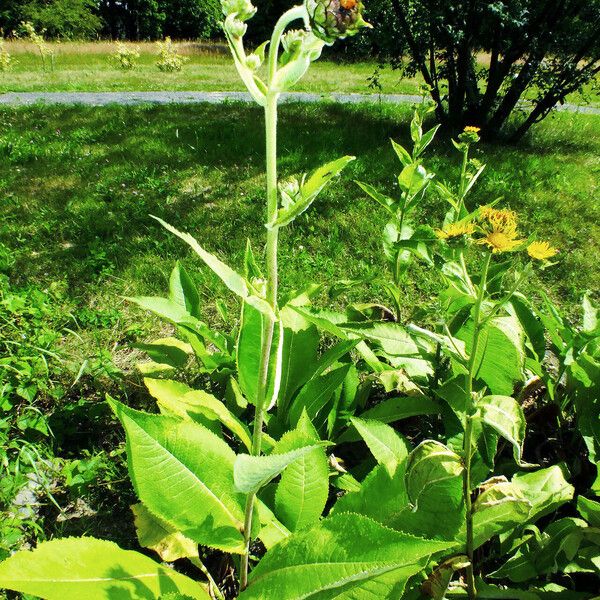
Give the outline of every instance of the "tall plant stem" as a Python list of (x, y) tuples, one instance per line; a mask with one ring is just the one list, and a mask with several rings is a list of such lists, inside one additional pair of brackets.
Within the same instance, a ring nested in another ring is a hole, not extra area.
[[(266, 257), (267, 269), (266, 298), (272, 310), (272, 315), (264, 318), (261, 352), (259, 364), (259, 377), (254, 422), (251, 455), (260, 455), (262, 446), (262, 432), (269, 377), (269, 362), (273, 341), (278, 302), (278, 227), (267, 229)], [(278, 208), (277, 167), (277, 130), (279, 93), (269, 90), (266, 95), (265, 112), (266, 146), (267, 205), (266, 223), (270, 223), (276, 220)], [(278, 55), (282, 36), (289, 23), (305, 16), (306, 12), (303, 7), (295, 7), (283, 15), (275, 26), (271, 40), (268, 61), (268, 85), (270, 89), (277, 71)], [(249, 493), (246, 499), (244, 525), (244, 550), (240, 563), (240, 586), (242, 591), (247, 587), (254, 506), (256, 499), (256, 493)]]
[(482, 323), (481, 316), (481, 310), (487, 286), (487, 279), (492, 253), (488, 253), (485, 259), (479, 283), (479, 289), (473, 317), (474, 325), (470, 356), (469, 358), (466, 390), (467, 396), (467, 412), (463, 445), (464, 468), (463, 479), (463, 494), (465, 503), (466, 521), (466, 553), (469, 559), (469, 565), (466, 570), (467, 582), (467, 592), (469, 600), (475, 600), (477, 596), (474, 574), (474, 547), (473, 516), (471, 488), (471, 466), (473, 451), (472, 444), (473, 422), (473, 382)]

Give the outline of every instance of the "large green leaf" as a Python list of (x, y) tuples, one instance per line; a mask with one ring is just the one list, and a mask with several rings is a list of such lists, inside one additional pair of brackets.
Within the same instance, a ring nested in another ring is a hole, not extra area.
[(248, 589), (240, 595), (240, 600), (298, 600), (304, 599), (331, 600), (338, 598), (396, 598), (401, 596), (406, 580), (426, 565), (431, 555), (449, 548), (447, 543), (422, 539), (393, 531), (366, 517), (345, 512), (326, 519), (312, 529), (294, 534), (270, 550), (252, 572)]
[(474, 549), (479, 547), (494, 536), (511, 530), (527, 521), (532, 507), (530, 503), (517, 486), (503, 478), (497, 478), (489, 482), (482, 484), (483, 490), (477, 498), (473, 506)]
[(50, 600), (128, 600), (132, 598), (154, 600), (162, 594), (179, 593), (195, 599), (206, 600), (210, 597), (203, 586), (137, 552), (123, 550), (112, 542), (85, 537), (60, 539), (41, 543), (35, 550), (18, 552), (0, 564), (0, 587)]
[(518, 473), (513, 477), (511, 482), (532, 505), (527, 522), (534, 522), (541, 517), (553, 512), (559, 507), (573, 498), (575, 489), (567, 481), (562, 466), (555, 465), (550, 467), (527, 473)]
[(582, 352), (569, 368), (568, 387), (574, 398), (578, 427), (587, 447), (590, 461), (595, 463), (600, 457), (600, 362), (586, 352)]
[(526, 431), (526, 421), (522, 408), (513, 397), (495, 395), (482, 398), (477, 404), (483, 422), (490, 426), (501, 436), (512, 444), (515, 461), (522, 466), (532, 466), (522, 462), (522, 454)]
[(322, 443), (310, 443), (304, 446), (282, 454), (273, 454), (265, 456), (254, 456), (243, 454), (238, 455), (235, 460), (234, 467), (234, 480), (236, 488), (239, 492), (249, 493), (256, 492), (284, 470), (288, 466), (309, 452), (322, 447)]
[(193, 325), (198, 321), (191, 316), (185, 307), (178, 303), (170, 299), (158, 297), (126, 297), (127, 300), (137, 305), (142, 309), (147, 310), (168, 321), (174, 324), (179, 325), (186, 323)]
[(298, 196), (290, 206), (282, 208), (278, 211), (277, 218), (274, 222), (267, 225), (270, 227), (281, 227), (290, 223), (301, 214), (307, 210), (319, 194), (334, 177), (340, 174), (343, 169), (351, 162), (355, 160), (355, 156), (346, 156), (326, 164), (315, 171), (313, 175), (305, 182), (301, 186)]
[[(494, 319), (483, 328), (480, 333), (477, 355), (475, 362), (475, 377), (485, 382), (492, 394), (505, 395), (512, 395), (516, 384), (524, 379), (523, 369), (525, 359), (523, 330), (515, 317), (499, 317)], [(473, 321), (469, 320), (455, 335), (466, 343), (466, 351), (470, 354), (473, 335)]]
[(218, 420), (239, 438), (249, 451), (252, 445), (250, 433), (247, 426), (228, 410), (225, 404), (212, 395), (202, 390), (195, 390), (180, 382), (171, 380), (146, 378), (144, 382), (150, 393), (158, 402), (161, 411), (184, 418), (188, 417), (193, 419), (199, 415), (206, 419), (213, 421)]
[(463, 462), (461, 458), (446, 446), (437, 441), (425, 440), (409, 456), (406, 471), (406, 490), (412, 510), (405, 513), (400, 522), (403, 530), (414, 532), (420, 531), (422, 535), (450, 540), (455, 539), (464, 521), (464, 505), (462, 489)]
[(169, 231), (187, 243), (198, 255), (204, 262), (221, 280), (231, 291), (262, 312), (266, 314), (273, 315), (272, 309), (266, 301), (256, 295), (246, 280), (239, 274), (215, 256), (201, 247), (194, 237), (189, 234), (181, 232), (161, 219), (153, 216), (153, 218)]
[(378, 463), (384, 465), (391, 476), (393, 476), (399, 464), (405, 461), (408, 457), (410, 449), (408, 442), (398, 434), (389, 426), (379, 421), (373, 420), (366, 420), (358, 418), (351, 418), (352, 423), (371, 451)]
[(111, 406), (126, 430), (129, 472), (135, 489), (140, 499), (150, 511), (168, 523), (172, 528), (199, 543), (230, 552), (244, 552), (243, 528), (245, 496), (237, 492), (234, 487), (233, 476), (234, 453), (227, 444), (203, 426), (193, 422), (165, 416), (148, 414), (130, 409), (111, 399)]
[(316, 364), (318, 347), (320, 340), (317, 328), (294, 310), (286, 306), (279, 312), (284, 328), (283, 340), (280, 391), (278, 400), (280, 409), (285, 411), (295, 392), (308, 381)]
[(577, 508), (582, 517), (593, 527), (600, 528), (600, 502), (594, 501), (583, 496), (579, 496), (577, 502)]
[[(326, 505), (329, 489), (329, 472), (328, 463), (324, 448), (320, 447), (304, 454), (286, 468), (283, 472), (275, 494), (275, 511), (277, 516), (290, 531), (297, 531), (312, 525), (318, 521)], [(285, 434), (278, 442), (273, 450), (275, 454), (284, 454), (288, 452), (319, 441), (319, 435), (304, 412), (296, 429)]]

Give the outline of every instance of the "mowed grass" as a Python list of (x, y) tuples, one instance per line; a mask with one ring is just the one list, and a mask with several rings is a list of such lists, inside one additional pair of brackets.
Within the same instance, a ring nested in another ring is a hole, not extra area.
[[(225, 44), (177, 43), (178, 51), (189, 60), (180, 73), (163, 73), (156, 67), (157, 47), (151, 43), (127, 43), (128, 48), (139, 48), (140, 56), (138, 65), (135, 69), (127, 71), (117, 68), (110, 58), (117, 47), (109, 42), (48, 44), (55, 54), (54, 70), (50, 70), (50, 58), (46, 71), (42, 69), (41, 59), (35, 47), (30, 42), (6, 42), (6, 50), (14, 56), (15, 63), (9, 71), (0, 72), (0, 92), (73, 91), (245, 91)], [(361, 62), (340, 64), (331, 60), (317, 61), (298, 87), (297, 91), (324, 93), (336, 92), (365, 93), (377, 91), (369, 87), (369, 81), (377, 68), (374, 62)], [(384, 69), (379, 77), (383, 93), (419, 93), (420, 79), (403, 79), (391, 69)]]
[[(73, 303), (100, 311), (120, 310), (119, 331), (100, 332), (105, 349), (118, 342), (123, 329), (134, 323), (150, 323), (145, 315), (121, 299), (132, 295), (163, 295), (175, 260), (181, 259), (199, 285), (208, 318), (216, 318), (215, 299), (224, 296), (233, 308), (235, 301), (184, 244), (161, 228), (148, 214), (157, 215), (181, 229), (193, 233), (201, 244), (239, 270), (247, 237), (260, 254), (264, 237), (263, 217), (264, 173), (263, 128), (261, 111), (238, 103), (220, 106), (120, 107), (91, 108), (61, 107), (0, 110), (0, 240), (17, 259), (9, 273), (13, 286), (63, 286)], [(335, 302), (384, 300), (380, 289), (371, 282), (385, 274), (386, 266), (380, 250), (385, 213), (359, 190), (352, 179), (362, 179), (393, 195), (399, 164), (389, 144), (389, 137), (408, 145), (409, 107), (381, 107), (322, 105), (287, 105), (281, 109), (280, 166), (282, 176), (300, 174), (347, 153), (359, 157), (314, 206), (281, 234), (281, 276), (283, 292), (315, 282), (328, 286), (339, 279), (362, 279), (366, 283)], [(488, 164), (469, 206), (503, 198), (502, 204), (520, 212), (523, 232), (547, 239), (561, 250), (557, 265), (538, 274), (525, 291), (535, 298), (542, 289), (574, 315), (583, 292), (599, 289), (600, 209), (598, 201), (598, 176), (600, 169), (600, 116), (561, 114), (544, 122), (518, 147), (480, 145), (474, 155)], [(405, 294), (405, 321), (412, 320), (415, 307), (424, 308), (440, 285), (436, 274), (418, 264), (411, 271)], [(438, 140), (425, 161), (443, 179), (455, 180), (459, 166), (457, 154), (448, 140)], [(419, 213), (422, 222), (439, 226), (447, 207), (431, 193)], [(317, 301), (322, 305), (331, 304), (325, 293)]]

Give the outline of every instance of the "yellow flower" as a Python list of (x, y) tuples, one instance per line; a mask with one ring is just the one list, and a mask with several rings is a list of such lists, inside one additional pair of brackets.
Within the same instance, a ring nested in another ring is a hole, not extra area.
[(482, 224), (482, 230), (485, 236), (477, 241), (478, 244), (486, 245), (495, 253), (513, 251), (524, 242), (522, 239), (518, 239), (517, 224), (517, 216), (515, 212), (507, 209), (495, 209), (487, 206), (480, 209), (480, 219), (487, 222)]
[(463, 235), (469, 235), (475, 232), (475, 226), (471, 223), (452, 223), (447, 225), (445, 225), (442, 229), (438, 229), (435, 231), (437, 238), (446, 240), (452, 238), (459, 237)]
[(523, 243), (523, 240), (516, 238), (516, 231), (513, 235), (500, 231), (492, 231), (487, 233), (485, 237), (478, 240), (478, 244), (486, 245), (491, 249), (493, 253), (509, 252), (514, 250)]
[(464, 132), (467, 133), (479, 133), (481, 130), (481, 128), (476, 126), (467, 126), (464, 128)]
[(527, 247), (527, 251), (530, 257), (539, 260), (546, 260), (554, 256), (558, 253), (558, 249), (553, 247), (546, 241), (534, 241)]
[(480, 209), (480, 218), (487, 220), (492, 229), (498, 231), (515, 234), (517, 225), (517, 215), (514, 211), (507, 209), (497, 209), (486, 206)]

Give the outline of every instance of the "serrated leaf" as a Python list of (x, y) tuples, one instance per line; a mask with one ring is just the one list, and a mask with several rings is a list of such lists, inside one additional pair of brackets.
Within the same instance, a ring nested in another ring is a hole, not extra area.
[(80, 600), (86, 598), (97, 600), (125, 600), (134, 596), (144, 600), (154, 600), (162, 594), (171, 593), (180, 593), (199, 600), (209, 600), (210, 596), (200, 584), (136, 552), (123, 550), (112, 542), (85, 537), (60, 539), (41, 543), (35, 550), (18, 552), (0, 564), (0, 587), (36, 596), (48, 600)]
[(182, 383), (171, 380), (146, 378), (144, 382), (149, 392), (157, 401), (160, 407), (170, 413), (180, 417), (193, 419), (199, 415), (212, 421), (217, 420), (235, 434), (249, 451), (252, 445), (249, 428), (226, 408), (225, 404), (212, 395), (202, 390), (195, 390)]
[(254, 456), (243, 454), (238, 455), (235, 460), (234, 467), (234, 482), (237, 490), (244, 493), (252, 493), (257, 491), (282, 472), (285, 468), (310, 451), (321, 447), (321, 443), (317, 444), (312, 443), (303, 447), (281, 454), (273, 454), (265, 456)]
[(171, 562), (183, 558), (198, 557), (198, 544), (172, 528), (165, 522), (151, 513), (141, 502), (131, 506), (134, 517), (134, 521), (139, 542), (141, 546), (155, 551), (160, 557), (162, 561)]
[(523, 444), (525, 439), (526, 427), (526, 421), (522, 408), (513, 397), (495, 395), (482, 398), (477, 404), (483, 422), (490, 426), (501, 436), (513, 445), (515, 461), (521, 466), (533, 466), (523, 462), (522, 458)]
[(345, 167), (357, 157), (347, 156), (331, 162), (316, 170), (312, 176), (301, 186), (299, 199), (293, 204), (286, 208), (280, 209), (276, 220), (268, 225), (269, 228), (281, 227), (290, 223), (301, 214), (307, 210), (319, 194), (334, 177), (340, 174)]
[(136, 411), (110, 399), (109, 403), (126, 430), (127, 436), (128, 463), (131, 480), (140, 499), (150, 511), (164, 520), (172, 527), (198, 543), (238, 554), (244, 551), (243, 528), (245, 496), (236, 492), (233, 483), (233, 464), (236, 456), (229, 446), (206, 428), (194, 422), (160, 415), (152, 415)]
[(200, 319), (200, 297), (197, 289), (190, 277), (181, 264), (177, 262), (175, 267), (172, 272), (170, 277), (169, 292), (169, 299), (179, 305), (186, 309), (187, 312), (194, 317)]
[[(319, 447), (304, 454), (286, 468), (277, 487), (275, 498), (275, 512), (283, 524), (291, 531), (298, 531), (314, 524), (320, 519), (328, 498), (329, 486), (329, 472), (328, 463), (324, 448)], [(273, 450), (273, 454), (281, 454), (319, 441), (319, 436), (305, 412), (300, 420), (296, 429), (283, 435)]]
[(169, 231), (187, 243), (213, 272), (218, 276), (228, 289), (253, 306), (258, 310), (269, 315), (273, 315), (272, 307), (263, 299), (253, 294), (251, 288), (246, 280), (234, 270), (212, 254), (208, 252), (189, 234), (181, 232), (161, 219), (151, 215), (156, 220)]
[(371, 451), (378, 463), (384, 465), (390, 475), (393, 476), (399, 464), (405, 461), (408, 457), (410, 449), (408, 442), (387, 425), (379, 421), (373, 420), (366, 420), (354, 417), (350, 419), (352, 423)]
[(448, 544), (414, 537), (388, 529), (376, 522), (360, 515), (344, 513), (326, 519), (312, 529), (292, 535), (269, 551), (250, 575), (250, 585), (240, 596), (240, 600), (298, 600), (310, 598), (329, 600), (336, 598), (377, 598), (400, 597), (406, 581), (426, 565), (431, 554), (448, 549)]

